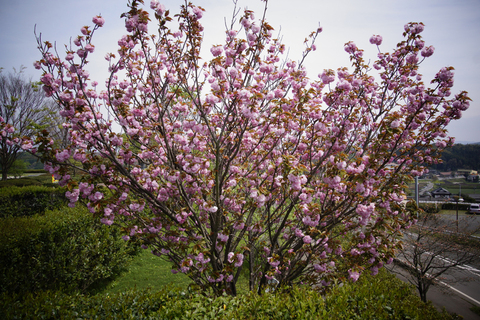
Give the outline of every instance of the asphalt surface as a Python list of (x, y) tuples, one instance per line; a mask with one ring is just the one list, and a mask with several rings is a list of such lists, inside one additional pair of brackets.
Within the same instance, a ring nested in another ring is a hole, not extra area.
[[(476, 257), (469, 265), (463, 265), (450, 268), (441, 278), (436, 281), (435, 285), (431, 286), (427, 294), (427, 298), (440, 311), (444, 308), (450, 313), (454, 313), (459, 315), (466, 319), (479, 320), (480, 316), (469, 309), (474, 306), (480, 307), (480, 257)], [(459, 230), (466, 230), (474, 232), (480, 229), (480, 215), (471, 215), (459, 214)], [(395, 265), (393, 270), (399, 279), (409, 282), (406, 276), (408, 272), (398, 265)], [(453, 226), (456, 226), (456, 215), (443, 215), (442, 219)], [(444, 261), (448, 261), (448, 258), (454, 257), (438, 257)]]
[[(444, 309), (448, 312), (457, 314), (461, 316), (466, 320), (479, 320), (480, 316), (471, 311), (470, 308), (475, 305), (480, 307), (480, 304), (478, 304), (449, 287), (447, 287), (441, 284), (437, 284), (430, 288), (427, 294), (427, 299), (440, 311)], [(475, 279), (477, 280), (466, 283), (461, 283), (460, 289), (463, 291), (465, 286), (470, 287), (468, 291), (471, 295), (473, 291), (474, 296), (480, 295), (480, 279)], [(396, 266), (394, 271), (397, 271), (396, 276), (403, 281), (408, 282), (407, 278), (403, 274), (401, 267)], [(454, 289), (458, 288), (457, 284), (453, 285)]]

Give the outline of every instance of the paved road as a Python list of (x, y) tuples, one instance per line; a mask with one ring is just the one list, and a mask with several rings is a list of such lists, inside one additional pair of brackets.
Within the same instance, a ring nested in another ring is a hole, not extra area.
[[(480, 317), (470, 310), (471, 307), (475, 305), (475, 304), (466, 299), (461, 295), (447, 287), (440, 285), (435, 285), (430, 288), (427, 294), (427, 299), (440, 311), (444, 308), (450, 313), (455, 313), (462, 316), (466, 320), (479, 320)], [(396, 275), (399, 279), (408, 283), (406, 276), (406, 271), (399, 267), (394, 265), (394, 270)]]
[[(27, 174), (23, 174), (19, 177), (21, 178), (37, 176), (43, 175), (46, 173), (25, 173)], [(9, 179), (17, 179), (17, 177), (11, 176), (6, 177)]]
[[(459, 212), (458, 221), (459, 226), (459, 230), (465, 230), (468, 232), (473, 232), (477, 234), (480, 233), (480, 215), (477, 215), (467, 214), (464, 212)], [(441, 215), (442, 220), (443, 219), (450, 222), (452, 226), (457, 223), (456, 222), (456, 214), (452, 215), (448, 214), (445, 214)]]
[[(451, 268), (436, 281), (436, 285), (431, 287), (427, 294), (427, 299), (441, 310), (444, 306), (449, 312), (461, 315), (466, 319), (480, 319), (478, 315), (469, 310), (474, 305), (480, 307), (480, 257), (473, 256), (473, 260), (467, 265), (461, 265)], [(446, 264), (447, 266), (455, 261), (450, 260), (457, 256), (455, 252), (447, 250), (442, 252), (442, 248), (435, 248), (442, 243), (435, 242), (435, 238), (431, 238), (432, 242), (422, 243), (436, 253), (428, 253), (429, 249), (422, 254), (424, 263), (431, 258), (436, 257), (432, 261), (432, 265), (442, 266)], [(480, 220), (480, 216), (474, 216), (469, 219), (460, 221), (460, 227), (478, 227)], [(405, 248), (404, 253), (409, 256), (411, 252), (409, 242), (411, 238), (417, 238), (414, 233), (407, 232), (404, 234)], [(403, 280), (408, 282), (408, 273), (397, 264), (392, 271), (399, 273), (398, 277)], [(399, 260), (405, 259), (402, 255), (398, 255)], [(454, 219), (450, 218), (454, 224)], [(410, 262), (412, 257), (408, 257)]]
[(420, 190), (419, 191), (419, 195), (421, 196), (430, 191), (433, 190), (434, 186), (434, 184), (430, 181), (428, 181), (426, 186), (425, 186)]
[[(464, 298), (470, 302), (480, 307), (480, 270), (471, 266), (462, 266), (462, 268), (453, 268), (445, 274), (445, 279), (440, 280), (444, 283), (448, 284), (455, 289), (459, 291), (457, 292)], [(462, 281), (455, 281), (459, 279)]]

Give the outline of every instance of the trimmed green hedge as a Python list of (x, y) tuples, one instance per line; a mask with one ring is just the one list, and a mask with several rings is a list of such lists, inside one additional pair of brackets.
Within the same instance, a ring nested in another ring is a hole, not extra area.
[(412, 287), (402, 282), (384, 270), (376, 277), (366, 276), (356, 283), (349, 283), (336, 288), (324, 296), (310, 289), (298, 287), (287, 290), (279, 290), (259, 296), (253, 293), (232, 297), (226, 296), (211, 298), (191, 292), (183, 292), (178, 289), (166, 288), (158, 292), (144, 291), (130, 291), (113, 295), (97, 295), (93, 296), (79, 295), (71, 296), (56, 292), (45, 292), (23, 296), (9, 295), (0, 296), (0, 309), (5, 319), (147, 319), (320, 319), (398, 319), (443, 320), (459, 319), (445, 312), (439, 313), (431, 303), (425, 304), (413, 293)]
[[(443, 203), (442, 206), (442, 210), (456, 210), (457, 208), (457, 203)], [(458, 210), (468, 210), (470, 206), (469, 204), (462, 203), (458, 203)]]
[[(361, 277), (358, 283), (350, 283), (345, 286), (335, 288), (328, 295), (325, 302), (327, 309), (327, 314), (334, 314), (334, 319), (424, 319), (430, 320), (455, 319), (460, 319), (456, 315), (452, 316), (445, 311), (441, 313), (437, 311), (435, 307), (430, 302), (425, 305), (417, 295), (414, 287), (400, 280), (386, 270), (382, 268), (377, 276), (366, 275)], [(327, 316), (321, 319), (328, 319)]]
[(20, 187), (31, 186), (39, 186), (43, 183), (36, 179), (28, 177), (24, 177), (26, 178), (11, 179), (0, 181), (0, 188)]
[(27, 169), (26, 168), (25, 173), (41, 173), (48, 174), (48, 172), (44, 169)]
[(122, 240), (119, 228), (105, 226), (95, 220), (85, 208), (65, 208), (54, 211), (48, 211), (43, 215), (5, 218), (0, 221), (0, 292), (19, 293), (34, 292), (40, 290), (62, 290), (66, 292), (80, 291), (85, 292), (103, 280), (111, 277), (124, 268), (136, 248)]
[(430, 203), (420, 203), (419, 208), (423, 209), (426, 213), (439, 213), (441, 209), (441, 205), (434, 204)]
[(51, 210), (67, 204), (64, 188), (56, 188), (41, 186), (29, 186), (27, 187), (18, 187), (0, 188), (0, 218), (20, 216), (29, 216), (38, 214), (42, 214), (47, 210)]

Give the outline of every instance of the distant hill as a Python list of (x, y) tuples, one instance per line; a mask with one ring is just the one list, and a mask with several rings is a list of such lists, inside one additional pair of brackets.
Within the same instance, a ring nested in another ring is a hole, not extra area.
[(456, 144), (480, 144), (480, 142), (466, 141), (456, 141)]
[(19, 153), (18, 158), (19, 159), (24, 161), (27, 162), (28, 166), (27, 168), (30, 169), (43, 169), (44, 167), (43, 163), (40, 161), (34, 156), (26, 152), (21, 152), (23, 153)]
[(433, 166), (432, 168), (437, 170), (444, 171), (454, 171), (460, 169), (465, 169), (480, 170), (480, 143), (475, 143), (464, 144), (458, 143), (451, 147), (445, 150), (442, 154), (441, 158), (444, 163)]

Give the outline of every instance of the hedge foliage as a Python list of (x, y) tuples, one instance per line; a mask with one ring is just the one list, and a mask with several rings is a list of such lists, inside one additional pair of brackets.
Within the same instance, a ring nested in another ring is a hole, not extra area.
[(13, 179), (3, 180), (5, 181), (0, 181), (0, 188), (20, 187), (31, 186), (35, 185), (38, 186), (42, 185), (42, 182), (37, 179), (36, 179), (29, 177), (25, 177), (23, 178)]
[(4, 311), (3, 318), (8, 319), (170, 319), (338, 319), (403, 319), (436, 320), (458, 319), (445, 312), (439, 313), (431, 303), (425, 304), (412, 293), (412, 288), (384, 270), (376, 277), (366, 276), (356, 283), (349, 283), (334, 289), (325, 296), (308, 288), (297, 287), (286, 290), (278, 290), (273, 293), (266, 293), (260, 296), (254, 293), (246, 294), (235, 297), (224, 296), (216, 298), (211, 298), (192, 292), (183, 292), (179, 289), (166, 288), (157, 292), (135, 290), (113, 295), (100, 295), (90, 296), (77, 294), (72, 296), (57, 292), (46, 292), (26, 295), (22, 297), (15, 295), (0, 295), (0, 310)]
[[(455, 210), (458, 208), (458, 210), (462, 210), (464, 211), (469, 209), (470, 205), (471, 204), (463, 203), (443, 203), (442, 206), (442, 210)], [(458, 204), (458, 207), (457, 206)]]
[[(441, 209), (442, 210), (456, 210), (457, 208), (457, 203), (443, 203), (439, 204), (429, 203), (422, 203), (418, 206), (422, 209), (427, 213), (439, 213)], [(460, 203), (459, 201), (458, 206), (458, 210), (465, 211), (469, 209), (470, 205), (469, 203)]]
[(35, 173), (48, 174), (46, 170), (42, 169), (33, 169), (29, 168), (31, 169), (27, 169), (26, 168), (25, 173)]
[(8, 188), (0, 188), (0, 218), (20, 216), (30, 216), (38, 214), (42, 214), (47, 210), (51, 210), (66, 204), (65, 189), (63, 188), (55, 188), (43, 186), (39, 186), (17, 187), (13, 186)]
[(66, 292), (73, 292), (78, 290), (84, 292), (93, 287), (101, 281), (110, 277), (122, 270), (135, 250), (130, 244), (123, 241), (119, 229), (103, 225), (95, 220), (83, 207), (71, 208), (65, 207), (54, 211), (48, 211), (43, 215), (39, 215), (27, 217), (11, 217), (0, 220), (0, 292), (17, 293), (21, 294), (43, 290), (62, 290)]
[(441, 209), (441, 205), (434, 204), (430, 203), (420, 203), (419, 207), (427, 213), (439, 213)]

